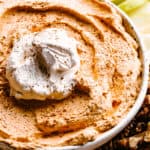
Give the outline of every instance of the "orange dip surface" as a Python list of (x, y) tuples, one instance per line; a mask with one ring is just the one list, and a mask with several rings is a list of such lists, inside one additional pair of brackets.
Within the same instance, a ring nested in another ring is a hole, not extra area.
[[(122, 18), (114, 8), (105, 2), (101, 2), (98, 0), (16, 0), (1, 0), (0, 3), (0, 141), (7, 143), (11, 146), (17, 148), (32, 148), (34, 149), (38, 147), (74, 145), (80, 145), (95, 140), (98, 135), (110, 129), (119, 123), (127, 114), (135, 102), (141, 85), (141, 61), (138, 55), (138, 45), (131, 35), (127, 31), (122, 21)], [(10, 54), (15, 41), (19, 39), (23, 36), (30, 33), (39, 32), (48, 28), (58, 28), (66, 30), (69, 36), (75, 39), (78, 43), (77, 49), (80, 60), (80, 68), (76, 74), (75, 79), (77, 83), (71, 95), (63, 100), (50, 102), (49, 100), (42, 102), (33, 100), (27, 101), (20, 101), (9, 95), (10, 86), (5, 76), (7, 59)]]

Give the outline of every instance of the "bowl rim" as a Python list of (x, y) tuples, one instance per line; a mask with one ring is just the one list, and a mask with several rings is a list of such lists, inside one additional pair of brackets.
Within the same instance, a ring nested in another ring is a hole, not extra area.
[[(104, 144), (110, 140), (114, 137), (126, 127), (134, 117), (137, 113), (143, 104), (147, 89), (148, 85), (149, 73), (149, 59), (146, 55), (144, 44), (137, 29), (129, 17), (121, 10), (114, 4), (109, 0), (98, 0), (101, 1), (106, 2), (116, 9), (117, 11), (121, 16), (123, 20), (124, 23), (128, 25), (129, 31), (130, 29), (130, 34), (134, 37), (139, 44), (139, 51), (142, 61), (143, 68), (142, 79), (141, 87), (140, 91), (138, 95), (135, 103), (126, 116), (126, 117), (121, 120), (116, 126), (109, 130), (101, 134), (101, 136), (97, 138), (93, 141), (87, 143), (83, 145), (73, 146), (52, 147), (48, 146), (49, 147), (38, 148), (35, 150), (91, 150), (100, 146)], [(150, 53), (147, 55), (150, 56)], [(2, 144), (1, 141), (0, 144)], [(4, 145), (6, 144), (4, 143), (3, 143)], [(5, 146), (8, 147), (8, 146), (9, 145)], [(11, 147), (10, 148), (11, 150)]]
[(139, 50), (142, 60), (143, 69), (142, 78), (141, 88), (135, 103), (126, 116), (126, 117), (121, 120), (116, 126), (109, 130), (101, 134), (102, 135), (94, 140), (95, 141), (89, 142), (83, 145), (73, 146), (54, 147), (47, 147), (40, 149), (36, 149), (39, 150), (90, 150), (98, 147), (104, 144), (110, 140), (123, 130), (131, 121), (137, 113), (143, 104), (147, 89), (148, 85), (148, 81), (149, 77), (148, 78), (149, 72), (149, 64), (148, 59), (146, 55), (144, 44), (137, 29), (129, 17), (120, 9), (114, 4), (108, 0), (99, 0), (105, 2), (106, 2), (116, 9), (123, 19), (124, 22), (126, 22), (130, 29), (132, 33), (130, 33), (131, 35), (135, 37), (136, 40), (139, 44)]

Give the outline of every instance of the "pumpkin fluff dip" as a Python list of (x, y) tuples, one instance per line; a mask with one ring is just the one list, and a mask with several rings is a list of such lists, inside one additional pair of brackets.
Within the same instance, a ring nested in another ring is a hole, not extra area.
[(94, 140), (103, 133), (117, 125), (127, 114), (136, 101), (141, 84), (141, 79), (142, 65), (138, 52), (138, 45), (132, 36), (128, 33), (121, 16), (110, 4), (96, 0), (2, 0), (0, 2), (0, 142), (5, 143), (11, 147), (18, 149), (34, 149), (48, 147), (56, 147), (76, 145), (81, 145)]

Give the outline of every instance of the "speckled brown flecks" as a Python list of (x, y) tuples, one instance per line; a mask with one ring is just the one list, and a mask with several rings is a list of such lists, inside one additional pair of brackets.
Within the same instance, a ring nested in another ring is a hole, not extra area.
[[(134, 39), (128, 33), (122, 23), (122, 18), (109, 4), (95, 0), (48, 0), (50, 1), (42, 0), (5, 0), (0, 5), (0, 109), (0, 140), (10, 144), (14, 147), (21, 148), (25, 147), (30, 148), (49, 146), (76, 145), (85, 143), (94, 140), (97, 135), (115, 126), (121, 119), (125, 117), (127, 113), (134, 104), (139, 90), (140, 90), (141, 78), (140, 74), (142, 70), (141, 63), (138, 53), (138, 45)], [(67, 31), (70, 37), (75, 38), (78, 42), (78, 52), (81, 64), (80, 69), (76, 75), (77, 86), (71, 96), (59, 102), (38, 102), (34, 101), (22, 104), (18, 103), (13, 97), (9, 97), (9, 84), (5, 77), (5, 69), (7, 58), (11, 52), (14, 42), (24, 35), (27, 34), (40, 31), (50, 27), (57, 28), (61, 28)]]

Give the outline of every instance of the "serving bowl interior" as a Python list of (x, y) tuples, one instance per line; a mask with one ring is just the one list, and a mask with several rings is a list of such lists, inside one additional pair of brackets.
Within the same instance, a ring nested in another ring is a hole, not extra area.
[[(101, 0), (108, 3), (117, 10), (120, 15), (121, 15), (123, 20), (123, 24), (125, 27), (127, 32), (131, 35), (132, 35), (139, 45), (138, 53), (142, 63), (142, 81), (139, 94), (138, 95), (134, 105), (130, 110), (124, 119), (117, 125), (111, 129), (103, 133), (93, 141), (91, 142), (89, 142), (83, 145), (73, 146), (55, 147), (48, 147), (37, 149), (38, 150), (91, 150), (100, 146), (107, 142), (115, 136), (128, 125), (128, 124), (134, 117), (142, 105), (144, 98), (146, 94), (148, 84), (149, 64), (145, 54), (143, 43), (136, 28), (126, 14), (124, 13), (108, 0)], [(4, 149), (9, 149), (8, 146), (3, 143), (0, 143), (0, 147), (4, 147)]]
[(147, 57), (145, 51), (144, 47), (143, 42), (135, 26), (127, 15), (116, 6), (113, 4), (108, 0), (102, 0), (100, 1), (104, 1), (108, 3), (118, 11), (118, 12), (121, 16), (123, 21), (123, 25), (125, 26), (127, 32), (136, 40), (139, 45), (138, 53), (142, 63), (142, 81), (139, 94), (138, 95), (134, 105), (130, 110), (124, 119), (117, 125), (116, 126), (100, 135), (97, 139), (91, 142), (88, 142), (87, 144), (76, 146), (54, 147), (47, 147), (43, 149), (46, 150), (85, 150), (91, 150), (96, 148), (104, 144), (110, 140), (115, 136), (128, 125), (128, 123), (132, 120), (139, 110), (142, 105), (146, 94), (148, 83), (149, 65)]

